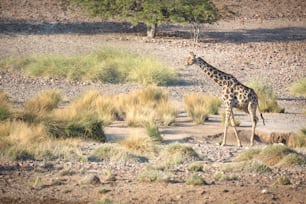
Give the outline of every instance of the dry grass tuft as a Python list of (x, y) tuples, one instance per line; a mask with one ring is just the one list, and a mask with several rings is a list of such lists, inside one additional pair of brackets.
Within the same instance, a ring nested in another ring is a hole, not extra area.
[(306, 94), (306, 77), (302, 79), (301, 80), (296, 82), (291, 85), (289, 89), (290, 93), (292, 93), (294, 95), (300, 96), (304, 96), (305, 98)]
[(7, 122), (0, 124), (0, 153), (2, 157), (8, 158), (14, 160), (43, 159), (51, 160), (55, 159), (80, 160), (81, 158), (81, 154), (78, 145), (81, 142), (78, 140), (55, 140), (49, 137), (48, 136), (44, 125), (40, 123), (38, 124), (28, 124), (24, 122), (20, 121), (7, 121)]
[(135, 133), (120, 141), (120, 144), (132, 152), (139, 155), (156, 155), (157, 153), (157, 148), (150, 137), (141, 135), (139, 133)]
[(144, 127), (144, 126), (149, 124), (170, 125), (174, 122), (176, 117), (177, 111), (174, 105), (169, 101), (167, 92), (165, 89), (154, 86), (149, 86), (144, 89), (133, 92), (129, 94), (119, 96), (119, 107), (118, 107), (120, 115), (126, 120), (129, 126), (140, 126)]
[(192, 147), (184, 145), (177, 143), (173, 143), (169, 145), (168, 146), (165, 150), (162, 155), (163, 160), (164, 158), (165, 166), (168, 167), (169, 167), (184, 163), (192, 161), (197, 161), (201, 160), (201, 157), (200, 156)]
[(11, 105), (10, 103), (7, 95), (4, 91), (0, 90), (0, 121), (3, 120), (4, 120), (10, 117), (11, 113)]
[(218, 109), (221, 105), (221, 101), (216, 97), (211, 96), (203, 94), (192, 93), (187, 95), (184, 98), (184, 103), (187, 113), (193, 120), (196, 124), (203, 124), (204, 121), (208, 119), (210, 113), (211, 114), (218, 114)]
[(31, 122), (42, 119), (44, 117), (49, 113), (58, 107), (59, 101), (60, 103), (61, 97), (59, 91), (55, 90), (48, 90), (42, 92), (38, 95), (27, 100), (24, 105), (24, 110), (21, 112), (19, 117), (26, 121)]
[(276, 97), (273, 91), (272, 87), (262, 82), (257, 81), (253, 81), (248, 84), (251, 88), (253, 88), (257, 95), (259, 99), (259, 108), (261, 112), (269, 112), (284, 113), (285, 111), (285, 109), (280, 107), (277, 102)]

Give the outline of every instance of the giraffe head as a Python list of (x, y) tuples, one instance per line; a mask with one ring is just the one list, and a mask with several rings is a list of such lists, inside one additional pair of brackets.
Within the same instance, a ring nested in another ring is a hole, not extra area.
[(187, 66), (191, 65), (195, 63), (196, 55), (192, 52), (190, 52), (188, 58), (186, 60), (185, 66)]

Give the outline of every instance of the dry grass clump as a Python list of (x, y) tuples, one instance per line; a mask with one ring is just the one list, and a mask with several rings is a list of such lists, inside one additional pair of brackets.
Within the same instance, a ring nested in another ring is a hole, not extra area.
[(271, 171), (270, 167), (269, 167), (261, 162), (256, 160), (252, 160), (248, 161), (236, 162), (229, 163), (224, 165), (224, 172), (249, 172), (262, 174), (263, 173), (269, 172)]
[(154, 182), (163, 182), (168, 183), (170, 180), (169, 176), (168, 176), (163, 172), (160, 170), (155, 169), (151, 167), (144, 167), (146, 168), (139, 172), (139, 174), (137, 176), (137, 180), (141, 182), (145, 182), (149, 183)]
[(306, 128), (302, 128), (297, 136), (296, 141), (296, 147), (300, 147), (298, 148), (305, 147), (306, 145)]
[(116, 144), (108, 144), (106, 143), (101, 145), (95, 149), (93, 151), (88, 159), (91, 160), (98, 161), (102, 161), (121, 162), (131, 161), (140, 162), (146, 162), (147, 160), (145, 157), (139, 156), (136, 155), (131, 153), (131, 152), (124, 148)]
[(157, 153), (157, 148), (150, 137), (143, 135), (142, 135), (135, 133), (125, 138), (120, 141), (120, 144), (132, 152), (139, 155), (156, 155)]
[(120, 112), (123, 117), (127, 122), (129, 126), (142, 126), (146, 123), (150, 123), (154, 122), (163, 125), (171, 125), (175, 120), (176, 115), (177, 111), (174, 105), (169, 101), (167, 92), (164, 88), (160, 88), (155, 86), (149, 86), (141, 90), (135, 91), (129, 94), (119, 96), (120, 103), (119, 108)]
[(273, 91), (272, 87), (262, 82), (258, 81), (253, 81), (248, 84), (251, 88), (253, 88), (257, 95), (259, 99), (259, 108), (261, 112), (269, 112), (284, 113), (285, 111), (285, 109), (280, 107), (277, 102), (276, 97)]
[(61, 97), (59, 91), (55, 90), (45, 90), (47, 91), (43, 91), (36, 96), (33, 97), (29, 99), (24, 103), (24, 106), (23, 110), (22, 110), (17, 113), (17, 117), (20, 118), (25, 121), (30, 122), (38, 121), (45, 117), (49, 113), (58, 107), (59, 102), (61, 101)]
[(3, 120), (4, 120), (10, 117), (11, 113), (11, 106), (7, 95), (4, 91), (0, 90), (0, 121)]
[(192, 93), (185, 96), (184, 97), (184, 103), (187, 113), (193, 120), (196, 124), (203, 124), (204, 121), (208, 119), (209, 114), (218, 114), (218, 109), (221, 105), (221, 101), (216, 97), (203, 94)]
[(105, 143), (106, 139), (103, 129), (103, 125), (111, 123), (112, 121), (116, 119), (116, 114), (117, 114), (114, 102), (112, 96), (104, 96), (100, 95), (97, 91), (89, 91), (77, 100), (73, 101), (71, 105), (64, 108), (55, 110), (45, 121), (46, 126), (50, 135), (58, 138), (81, 137), (87, 139), (94, 139)]
[(160, 157), (164, 158), (165, 164), (168, 167), (174, 166), (175, 165), (184, 163), (192, 161), (197, 161), (201, 160), (201, 157), (200, 156), (192, 147), (184, 145), (177, 143), (173, 143), (169, 145), (168, 146)]
[(20, 121), (8, 121), (0, 124), (0, 156), (14, 160), (43, 159), (57, 159), (80, 160), (81, 156), (80, 151), (78, 147), (79, 141), (77, 140), (55, 140), (49, 137), (48, 137), (47, 133), (43, 124), (30, 124)]
[(237, 156), (236, 160), (241, 161), (257, 161), (269, 167), (276, 166), (274, 165), (283, 166), (292, 166), (297, 165), (302, 166), (306, 165), (306, 158), (304, 155), (300, 154), (286, 146), (281, 144), (273, 144), (275, 145), (270, 145), (262, 149), (263, 150), (257, 149), (252, 149), (245, 151), (241, 153)]
[(305, 77), (299, 81), (296, 82), (291, 85), (289, 89), (290, 93), (294, 94), (292, 95), (302, 96), (306, 96), (306, 77)]
[(187, 178), (186, 183), (188, 185), (192, 185), (197, 186), (201, 185), (205, 185), (209, 184), (199, 175), (197, 174), (193, 174)]

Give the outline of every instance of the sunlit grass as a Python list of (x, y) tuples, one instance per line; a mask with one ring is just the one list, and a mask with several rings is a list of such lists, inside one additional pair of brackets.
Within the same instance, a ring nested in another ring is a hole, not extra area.
[(292, 95), (302, 96), (306, 96), (306, 77), (292, 84), (289, 88), (290, 93), (294, 94)]
[(151, 138), (145, 135), (139, 134), (141, 133), (134, 133), (125, 138), (120, 141), (120, 144), (132, 152), (139, 155), (156, 155), (158, 151), (157, 148)]
[(184, 96), (184, 105), (188, 115), (191, 117), (196, 124), (203, 124), (205, 120), (207, 120), (209, 116), (209, 114), (218, 114), (218, 109), (221, 105), (221, 101), (216, 97), (207, 95), (205, 94), (191, 93)]
[(45, 90), (47, 91), (43, 91), (36, 96), (33, 97), (27, 100), (24, 105), (24, 109), (21, 113), (19, 117), (26, 121), (33, 121), (37, 119), (37, 118), (42, 119), (40, 118), (44, 117), (53, 110), (57, 108), (59, 103), (61, 99), (61, 95), (60, 95), (59, 91), (55, 90)]
[(270, 112), (283, 113), (285, 110), (278, 105), (276, 98), (276, 96), (273, 91), (272, 87), (268, 85), (263, 82), (259, 81), (252, 81), (247, 85), (252, 88), (253, 88), (257, 95), (259, 100), (259, 110), (262, 112)]
[(121, 95), (118, 100), (119, 104), (119, 113), (125, 120), (129, 126), (145, 126), (148, 124), (171, 125), (175, 120), (177, 110), (168, 98), (168, 93), (164, 88), (160, 88), (155, 86), (148, 86), (146, 88), (129, 93), (130, 94)]
[(11, 105), (10, 103), (7, 95), (4, 91), (0, 90), (0, 121), (3, 120), (4, 120), (10, 117), (11, 113)]
[(31, 76), (38, 76), (58, 77), (65, 78), (69, 80), (88, 81), (99, 81), (105, 83), (128, 83), (126, 82), (145, 84), (143, 85), (151, 84), (162, 85), (173, 84), (177, 79), (177, 74), (175, 70), (166, 66), (158, 60), (154, 58), (146, 56), (139, 56), (125, 51), (106, 48), (85, 55), (75, 56), (51, 55), (47, 56), (17, 57), (6, 58), (0, 60), (0, 69), (18, 70), (22, 71)]
[(27, 159), (50, 160), (58, 159), (67, 160), (80, 160), (82, 156), (79, 148), (80, 140), (75, 139), (63, 140), (56, 140), (48, 136), (43, 124), (28, 124), (24, 122), (20, 121), (8, 121), (0, 124), (0, 153), (1, 157), (3, 157), (14, 160), (29, 160)]

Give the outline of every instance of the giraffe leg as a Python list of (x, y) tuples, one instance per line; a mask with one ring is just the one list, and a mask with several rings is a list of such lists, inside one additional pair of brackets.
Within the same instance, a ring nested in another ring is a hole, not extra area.
[(224, 125), (224, 135), (223, 140), (221, 146), (225, 146), (226, 144), (227, 130), (228, 130), (229, 120), (231, 116), (231, 112), (230, 108), (226, 108), (225, 124)]
[(236, 135), (237, 146), (239, 147), (243, 146), (241, 144), (241, 142), (238, 135), (235, 122), (234, 117), (233, 111), (231, 109), (231, 114), (230, 121), (231, 119), (231, 124), (234, 129), (235, 137)]
[(256, 106), (252, 105), (254, 104), (249, 104), (248, 109), (249, 109), (249, 113), (251, 118), (252, 124), (252, 131), (250, 139), (250, 146), (253, 146), (254, 144), (254, 140), (255, 130), (258, 119), (256, 115)]

